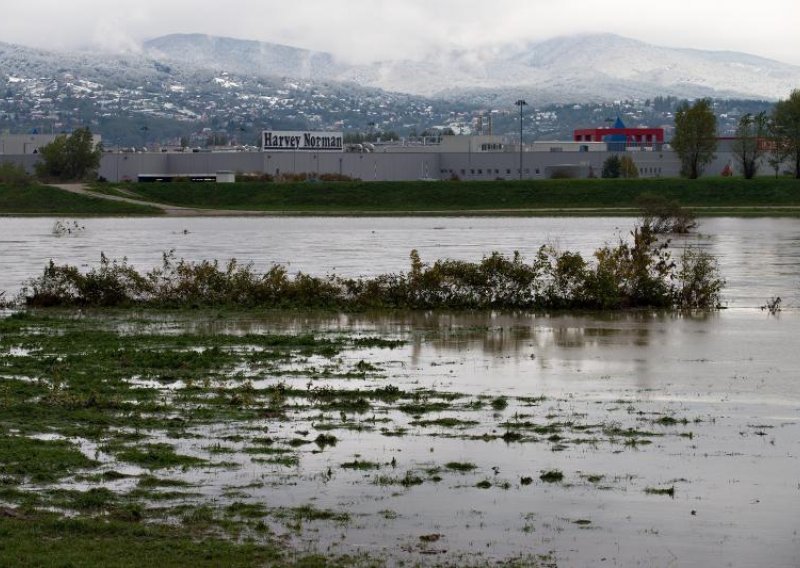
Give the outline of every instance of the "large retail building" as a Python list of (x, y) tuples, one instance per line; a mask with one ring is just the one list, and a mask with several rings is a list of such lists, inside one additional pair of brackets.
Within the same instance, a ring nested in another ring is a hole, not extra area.
[[(103, 154), (99, 174), (109, 181), (166, 179), (191, 177), (204, 179), (229, 178), (231, 173), (279, 176), (290, 174), (303, 174), (312, 178), (327, 174), (337, 174), (366, 181), (439, 180), (455, 179), (478, 180), (545, 179), (555, 177), (600, 177), (604, 161), (611, 155), (628, 154), (638, 167), (640, 177), (672, 177), (680, 174), (679, 159), (664, 141), (661, 129), (625, 129), (621, 133), (616, 127), (577, 132), (571, 141), (538, 141), (520, 146), (518, 141), (498, 136), (445, 136), (438, 140), (406, 141), (378, 144), (345, 145), (341, 133), (295, 132), (264, 132), (262, 147), (213, 149), (165, 148), (147, 151), (108, 151)], [(13, 161), (31, 169), (38, 158), (38, 147), (52, 140), (52, 135), (1, 135), (0, 140), (0, 161)], [(721, 140), (715, 159), (706, 168), (707, 175), (718, 175), (736, 167), (729, 141)]]

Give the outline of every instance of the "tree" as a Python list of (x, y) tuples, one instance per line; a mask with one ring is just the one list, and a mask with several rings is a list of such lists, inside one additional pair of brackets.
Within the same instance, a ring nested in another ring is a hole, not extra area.
[(229, 139), (227, 133), (223, 132), (215, 132), (208, 136), (206, 142), (206, 147), (223, 146), (227, 146), (229, 143)]
[(30, 177), (22, 166), (8, 162), (0, 163), (0, 184), (12, 187), (19, 188), (27, 187), (31, 181)]
[(604, 161), (601, 173), (601, 178), (619, 178), (621, 171), (621, 162), (619, 157), (615, 154), (613, 154)]
[(755, 115), (748, 113), (741, 117), (738, 124), (732, 150), (745, 179), (752, 179), (757, 173), (766, 150), (765, 143), (767, 139), (769, 126), (766, 112), (761, 112)]
[(620, 176), (624, 178), (630, 179), (639, 177), (639, 171), (632, 157), (628, 155), (624, 155), (620, 160)]
[(691, 179), (695, 179), (701, 176), (705, 166), (713, 160), (717, 142), (716, 135), (717, 123), (709, 99), (702, 99), (697, 101), (691, 106), (686, 100), (678, 106), (675, 117), (675, 132), (671, 144), (681, 161), (681, 174)]
[(769, 165), (774, 171), (775, 177), (778, 178), (780, 171), (782, 165), (785, 160), (786, 156), (781, 154), (778, 150), (777, 146), (773, 144), (773, 148), (767, 160)]
[(800, 179), (800, 90), (793, 90), (788, 100), (781, 100), (775, 105), (772, 115), (772, 132), (775, 149), (774, 153), (776, 157), (780, 157), (781, 162), (787, 158), (791, 160), (794, 177)]
[(63, 180), (82, 180), (94, 175), (99, 166), (102, 153), (101, 145), (95, 145), (92, 134), (88, 128), (81, 128), (76, 130), (70, 135), (60, 135), (51, 143), (39, 149), (40, 161), (35, 165), (37, 175), (41, 177), (51, 177)]

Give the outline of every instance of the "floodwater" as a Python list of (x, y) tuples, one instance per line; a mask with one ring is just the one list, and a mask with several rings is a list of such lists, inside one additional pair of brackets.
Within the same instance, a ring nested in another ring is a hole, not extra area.
[[(300, 368), (285, 377), (253, 375), (255, 389), (283, 380), (301, 389), (313, 379), (316, 386), (370, 388), (390, 383), (405, 391), (423, 389), (464, 394), (450, 410), (425, 414), (424, 419), (449, 417), (472, 422), (454, 427), (423, 425), (396, 409), (378, 409), (376, 423), (363, 416), (364, 430), (333, 429), (340, 442), (319, 452), (315, 446), (300, 448), (296, 467), (267, 465), (239, 452), (230, 436), (253, 430), (254, 424), (221, 424), (197, 430), (198, 439), (169, 440), (179, 452), (207, 458), (215, 441), (230, 447), (232, 453), (221, 457), (239, 466), (191, 472), (194, 488), (204, 499), (224, 502), (235, 488), (237, 500), (277, 507), (312, 506), (349, 513), (350, 522), (309, 522), (300, 533), (272, 527), (302, 550), (376, 554), (393, 565), (401, 561), (460, 564), (464, 557), (489, 563), (527, 554), (550, 554), (559, 566), (800, 566), (800, 391), (800, 219), (715, 219), (703, 221), (698, 234), (685, 239), (715, 254), (728, 285), (723, 296), (730, 309), (699, 316), (639, 313), (546, 316), (527, 314), (469, 313), (314, 315), (287, 314), (230, 321), (180, 322), (219, 333), (277, 331), (375, 335), (407, 342), (398, 349), (362, 349), (344, 353), (343, 368), (364, 360), (380, 369), (361, 382), (314, 378)], [(406, 270), (408, 251), (417, 247), (424, 261), (445, 258), (476, 260), (494, 250), (509, 254), (517, 249), (530, 258), (544, 242), (585, 253), (628, 234), (631, 219), (429, 218), (285, 218), (224, 219), (86, 219), (79, 234), (56, 237), (51, 232), (55, 219), (0, 219), (0, 289), (13, 291), (48, 261), (95, 266), (101, 250), (110, 258), (126, 257), (139, 268), (151, 268), (168, 249), (189, 260), (237, 258), (264, 269), (276, 262), (313, 274), (367, 275)], [(320, 411), (297, 412), (290, 423), (263, 421), (259, 434), (281, 439), (316, 430)], [(499, 439), (513, 424), (559, 425), (541, 436), (520, 426), (522, 439)], [(507, 408), (465, 409), (470, 399), (507, 396)], [(348, 470), (341, 465), (358, 459), (380, 463), (378, 471)], [(758, 308), (775, 295), (783, 299), (783, 311), (773, 314)], [(393, 481), (411, 472), (424, 480), (406, 487)], [(448, 461), (474, 464), (470, 472), (447, 471)], [(564, 475), (560, 482), (545, 482), (540, 474), (556, 469)], [(631, 442), (623, 433), (632, 429), (644, 433)]]
[[(311, 408), (294, 410), (289, 421), (264, 420), (196, 427), (177, 440), (155, 432), (153, 440), (171, 442), (180, 453), (237, 465), (170, 474), (191, 481), (202, 502), (224, 504), (236, 501), (286, 508), (307, 506), (349, 514), (350, 521), (306, 522), (300, 532), (274, 522), (273, 530), (301, 550), (349, 554), (370, 553), (397, 565), (404, 560), (427, 565), (499, 562), (526, 554), (549, 554), (561, 566), (798, 566), (800, 560), (800, 360), (792, 348), (800, 331), (797, 314), (734, 310), (698, 317), (636, 313), (590, 316), (510, 314), (401, 313), (388, 315), (279, 315), (265, 319), (168, 322), (170, 330), (185, 326), (206, 332), (234, 334), (280, 332), (377, 336), (408, 342), (397, 349), (353, 349), (336, 363), (343, 370), (365, 360), (377, 369), (362, 380), (315, 377), (311, 372), (321, 361), (309, 360), (288, 375), (244, 371), (258, 391), (282, 381), (295, 388), (376, 388), (390, 383), (404, 391), (421, 389), (465, 395), (443, 411), (422, 414), (422, 419), (458, 418), (464, 425), (423, 424), (418, 417), (379, 405), (365, 414), (344, 416)], [(256, 435), (279, 440), (316, 437), (322, 425), (339, 439), (334, 447), (301, 446), (297, 465), (271, 465), (243, 452), (247, 444), (229, 440)], [(521, 428), (521, 440), (501, 440), (500, 436), (525, 422), (553, 428), (542, 434)], [(375, 470), (361, 471), (342, 467), (355, 459), (379, 464)], [(471, 463), (476, 469), (463, 473), (447, 470), (448, 462)], [(546, 483), (539, 476), (555, 469), (564, 475), (560, 482)], [(507, 396), (507, 408), (493, 409), (487, 401)], [(403, 486), (401, 480), (410, 474), (420, 478), (419, 485)], [(480, 399), (488, 403), (476, 410), (466, 403)], [(631, 442), (624, 432), (632, 430), (642, 433)], [(163, 386), (166, 396), (181, 385)], [(437, 534), (435, 544), (419, 539)]]
[[(13, 296), (24, 281), (39, 274), (50, 259), (59, 264), (75, 264), (86, 269), (98, 265), (102, 251), (109, 259), (126, 259), (142, 271), (160, 265), (162, 253), (174, 250), (176, 255), (191, 261), (237, 258), (240, 262), (252, 262), (257, 270), (266, 270), (274, 264), (284, 264), (292, 272), (301, 271), (316, 275), (364, 276), (409, 270), (409, 252), (416, 247), (425, 262), (446, 258), (476, 261), (495, 250), (510, 256), (516, 250), (531, 259), (541, 245), (548, 244), (589, 255), (601, 246), (627, 237), (635, 221), (630, 218), (490, 218), (480, 217), (414, 218), (273, 218), (92, 218), (79, 220), (79, 231), (54, 233), (56, 223), (72, 228), (74, 219), (37, 218), (0, 218), (0, 289)], [(703, 220), (697, 234), (672, 240), (676, 256), (689, 242), (714, 254), (719, 259), (721, 271), (728, 283), (724, 296), (729, 307), (759, 307), (774, 296), (781, 296), (784, 307), (800, 307), (800, 220), (776, 218), (723, 218)]]

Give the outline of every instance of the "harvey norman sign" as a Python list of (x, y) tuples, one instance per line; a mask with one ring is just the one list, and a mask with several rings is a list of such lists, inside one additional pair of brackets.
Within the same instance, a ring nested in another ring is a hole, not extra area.
[(280, 131), (262, 131), (262, 147), (264, 151), (343, 151), (343, 133), (337, 132)]

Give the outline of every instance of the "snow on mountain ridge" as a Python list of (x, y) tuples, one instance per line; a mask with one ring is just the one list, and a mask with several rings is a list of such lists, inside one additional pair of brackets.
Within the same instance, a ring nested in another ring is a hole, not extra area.
[(305, 79), (331, 79), (338, 65), (332, 55), (283, 45), (247, 40), (242, 40), (198, 34), (174, 34), (147, 41), (143, 46), (144, 52), (154, 59), (188, 64), (193, 67), (220, 70), (234, 73), (269, 76), (287, 76)]
[(258, 79), (286, 79), (301, 81), (348, 83), (361, 87), (419, 96), (468, 100), (472, 93), (500, 92), (513, 100), (521, 95), (542, 104), (569, 101), (610, 101), (634, 97), (669, 95), (685, 98), (704, 96), (777, 100), (788, 96), (792, 89), (800, 87), (800, 67), (742, 53), (666, 48), (611, 34), (588, 34), (559, 37), (543, 41), (500, 45), (470, 49), (438, 50), (422, 60), (391, 60), (359, 65), (347, 65), (328, 53), (269, 43), (196, 34), (174, 34), (153, 39), (143, 44), (141, 52), (123, 55), (99, 54), (57, 54), (0, 43), (0, 73), (5, 68), (12, 71), (21, 65), (34, 75), (43, 77), (55, 67), (59, 72), (71, 69), (95, 69), (104, 77), (117, 77), (127, 85), (154, 76), (179, 78), (208, 72), (218, 77), (226, 73)]

